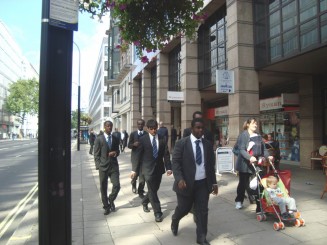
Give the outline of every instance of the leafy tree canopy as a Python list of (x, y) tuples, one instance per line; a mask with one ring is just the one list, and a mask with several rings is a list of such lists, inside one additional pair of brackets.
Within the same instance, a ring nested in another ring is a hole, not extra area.
[(207, 16), (199, 11), (203, 6), (203, 0), (92, 0), (80, 0), (80, 11), (85, 11), (97, 16), (101, 18), (108, 10), (117, 21), (122, 39), (122, 48), (125, 43), (133, 43), (136, 45), (138, 54), (143, 62), (148, 62), (145, 56), (142, 57), (144, 49), (148, 52), (154, 51), (163, 48), (166, 43), (173, 37), (184, 35), (192, 39), (199, 24), (203, 21)]
[(7, 111), (14, 115), (19, 117), (21, 120), (22, 125), (27, 114), (34, 115), (38, 114), (39, 106), (39, 83), (35, 78), (30, 80), (19, 80), (16, 82), (11, 84), (8, 90), (9, 94), (6, 99), (5, 106)]
[[(76, 128), (77, 130), (78, 126), (78, 111), (77, 109), (73, 111), (72, 110), (71, 117), (71, 127), (72, 129)], [(80, 117), (81, 125), (90, 125), (92, 123), (92, 119), (88, 114), (82, 113), (81, 112)]]

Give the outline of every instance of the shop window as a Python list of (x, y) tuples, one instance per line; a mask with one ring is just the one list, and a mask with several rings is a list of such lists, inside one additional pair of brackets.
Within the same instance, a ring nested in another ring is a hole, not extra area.
[(174, 50), (170, 52), (169, 57), (169, 91), (181, 91), (181, 58), (180, 54), (181, 50), (181, 46), (179, 44)]

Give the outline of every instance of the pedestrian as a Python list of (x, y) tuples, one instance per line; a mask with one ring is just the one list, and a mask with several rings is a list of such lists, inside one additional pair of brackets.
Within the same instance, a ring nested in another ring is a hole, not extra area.
[(171, 149), (172, 151), (175, 145), (175, 143), (177, 139), (177, 131), (174, 127), (174, 125), (171, 125)]
[(159, 124), (159, 129), (157, 130), (157, 134), (164, 138), (167, 144), (168, 144), (168, 130), (164, 125), (162, 121), (160, 121)]
[(181, 139), (181, 128), (182, 127), (178, 126), (177, 131), (177, 140)]
[[(258, 191), (251, 191), (249, 187), (250, 177), (255, 173), (256, 169), (253, 168), (252, 164), (257, 163), (259, 159), (263, 157), (267, 158), (273, 161), (273, 157), (269, 156), (268, 152), (265, 147), (261, 135), (256, 132), (258, 127), (258, 122), (256, 118), (249, 118), (244, 122), (243, 127), (243, 131), (238, 137), (237, 142), (237, 146), (239, 150), (235, 168), (238, 171), (239, 181), (237, 188), (237, 195), (235, 199), (235, 208), (239, 209), (243, 208), (243, 203), (245, 196), (245, 192), (251, 193), (255, 194)], [(255, 208), (257, 213), (261, 212), (260, 203), (257, 196), (256, 203), (257, 207)]]
[[(101, 197), (103, 205), (104, 210), (104, 215), (108, 215), (112, 210), (112, 212), (116, 211), (114, 202), (119, 192), (120, 188), (119, 171), (119, 167), (117, 158), (119, 155), (119, 144), (120, 138), (118, 138), (111, 133), (112, 131), (113, 123), (110, 121), (105, 121), (104, 124), (104, 132), (97, 137), (95, 141), (94, 150), (94, 156), (96, 168), (99, 170), (100, 185)], [(107, 192), (108, 186), (108, 179), (109, 177), (112, 184), (112, 189), (111, 193), (108, 198)]]
[[(137, 126), (138, 130), (134, 131), (130, 134), (130, 136), (128, 144), (128, 148), (131, 149), (131, 162), (135, 161), (137, 156), (136, 155), (136, 151), (140, 144), (139, 139), (148, 133), (144, 130), (145, 122), (143, 119), (139, 119), (138, 121), (137, 119)], [(131, 180), (132, 188), (132, 192), (139, 195), (140, 199), (144, 197), (144, 191), (145, 181), (144, 176), (141, 172), (141, 163), (139, 163), (136, 168), (134, 177)], [(137, 179), (139, 179), (139, 184), (137, 189), (137, 187)]]
[(174, 180), (173, 189), (176, 193), (177, 199), (177, 206), (173, 215), (172, 216), (171, 228), (173, 235), (177, 236), (178, 230), (179, 222), (184, 216), (188, 214), (194, 204), (194, 214), (196, 217), (196, 231), (197, 243), (206, 245), (210, 243), (206, 240), (208, 221), (208, 205), (210, 193), (217, 195), (218, 193), (218, 189), (215, 172), (215, 158), (211, 142), (202, 137), (204, 132), (204, 122), (202, 118), (193, 118), (191, 125), (191, 134), (188, 136), (176, 142), (172, 158), (172, 164), (175, 181)]
[(270, 155), (274, 157), (274, 165), (275, 169), (279, 170), (280, 168), (280, 158), (281, 160), (280, 151), (279, 142), (274, 140), (273, 135), (272, 133), (268, 133), (267, 136), (267, 138), (265, 142), (265, 145)]
[(124, 135), (122, 142), (122, 151), (123, 153), (125, 148), (126, 148), (129, 136), (127, 132), (125, 131), (127, 130), (123, 130), (122, 135)]
[[(214, 138), (213, 133), (205, 128), (204, 127), (203, 137), (211, 142), (212, 145), (214, 145)], [(195, 118), (203, 118), (203, 116), (202, 112), (198, 111), (195, 111), (192, 116), (193, 120)], [(183, 138), (189, 136), (191, 133), (191, 128), (185, 128), (183, 132)]]
[(93, 152), (94, 144), (96, 137), (95, 132), (94, 134), (93, 128), (91, 128), (89, 138), (90, 147), (89, 154), (91, 154), (92, 156)]
[(131, 174), (131, 178), (134, 178), (141, 162), (141, 170), (144, 175), (148, 190), (147, 194), (146, 194), (142, 200), (143, 212), (151, 212), (148, 208), (148, 203), (150, 202), (153, 210), (156, 222), (161, 222), (163, 219), (163, 214), (161, 210), (160, 201), (158, 195), (158, 191), (160, 187), (162, 176), (166, 171), (167, 176), (169, 176), (172, 174), (170, 157), (166, 140), (164, 138), (157, 134), (158, 124), (155, 119), (148, 120), (146, 125), (148, 130), (148, 134), (140, 138), (139, 137), (140, 144), (136, 151), (137, 156), (132, 163), (133, 167), (133, 170)]

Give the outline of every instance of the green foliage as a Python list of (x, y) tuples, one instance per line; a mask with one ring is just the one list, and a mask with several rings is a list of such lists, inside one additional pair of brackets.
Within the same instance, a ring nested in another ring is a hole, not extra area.
[(21, 119), (21, 123), (23, 123), (27, 114), (34, 115), (38, 114), (39, 106), (39, 83), (35, 78), (30, 80), (19, 80), (16, 82), (11, 84), (8, 90), (9, 95), (6, 99), (5, 106), (6, 110), (12, 114), (19, 117)]
[[(143, 52), (145, 50), (149, 52), (161, 49), (169, 42), (171, 38), (184, 35), (189, 38), (193, 38), (198, 26), (207, 16), (199, 11), (203, 6), (203, 0), (98, 0), (94, 1), (90, 0), (81, 0), (80, 10), (90, 12), (92, 16), (96, 15), (100, 18), (109, 10), (119, 26), (122, 39), (122, 46), (124, 43), (134, 43), (137, 47), (137, 52), (142, 61)], [(149, 60), (143, 59), (145, 61)]]
[[(77, 109), (73, 111), (72, 110), (71, 117), (71, 129), (78, 128), (78, 111)], [(90, 125), (92, 123), (92, 119), (88, 114), (82, 113), (80, 115), (80, 124), (83, 125)]]

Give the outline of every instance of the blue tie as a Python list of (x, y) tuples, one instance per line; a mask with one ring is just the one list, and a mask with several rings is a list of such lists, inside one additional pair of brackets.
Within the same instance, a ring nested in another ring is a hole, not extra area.
[(202, 156), (201, 149), (199, 145), (199, 144), (201, 141), (202, 140), (197, 140), (195, 141), (196, 145), (196, 162), (199, 166), (201, 164), (202, 160)]
[(157, 145), (155, 137), (154, 136), (152, 141), (153, 151), (153, 157), (156, 158), (158, 157), (158, 152)]
[(112, 142), (111, 139), (111, 135), (112, 134), (108, 135), (108, 141), (107, 142), (110, 149), (111, 149)]

